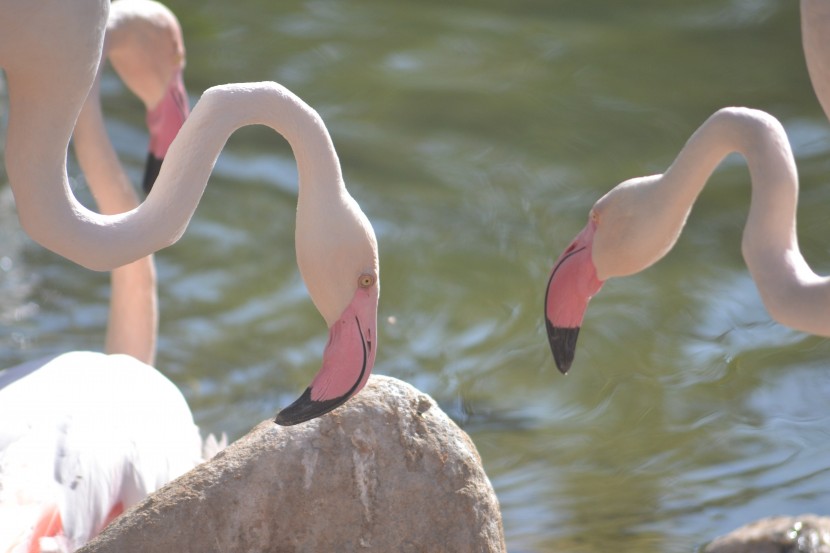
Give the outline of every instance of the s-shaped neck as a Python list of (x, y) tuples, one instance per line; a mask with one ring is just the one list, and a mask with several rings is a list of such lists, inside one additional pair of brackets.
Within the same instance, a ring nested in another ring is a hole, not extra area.
[(323, 121), (315, 111), (283, 86), (270, 82), (216, 86), (204, 93), (172, 144), (153, 189), (143, 204), (131, 211), (117, 215), (101, 215), (84, 208), (65, 185), (62, 194), (43, 194), (34, 216), (37, 223), (27, 229), (34, 239), (57, 253), (93, 270), (108, 270), (145, 256), (176, 242), (184, 232), (200, 200), (218, 156), (230, 135), (240, 127), (258, 124), (269, 126), (284, 137), (290, 144), (298, 165), (300, 196), (340, 198), (346, 195), (338, 158)]
[(677, 191), (677, 202), (685, 202), (687, 211), (719, 163), (730, 153), (739, 153), (746, 159), (752, 183), (751, 205), (742, 240), (743, 256), (767, 309), (773, 318), (786, 325), (804, 331), (825, 336), (830, 335), (830, 279), (816, 275), (810, 268), (800, 253), (796, 231), (796, 212), (798, 196), (798, 180), (795, 162), (785, 131), (779, 121), (765, 112), (743, 108), (724, 108), (715, 113), (696, 131), (662, 179), (666, 189)]

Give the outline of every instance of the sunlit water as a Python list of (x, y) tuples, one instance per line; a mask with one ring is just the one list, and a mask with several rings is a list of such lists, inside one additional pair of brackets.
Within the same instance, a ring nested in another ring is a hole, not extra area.
[[(189, 3), (179, 0), (169, 3), (182, 19), (189, 55), (186, 78), (194, 102), (206, 87), (225, 82), (278, 79), (318, 109), (330, 127), (350, 189), (376, 227), (381, 251), (380, 349), (375, 371), (409, 381), (432, 396), (474, 438), (500, 500), (510, 552), (690, 552), (708, 539), (758, 517), (777, 514), (830, 513), (830, 343), (780, 327), (769, 319), (740, 257), (740, 237), (749, 199), (748, 175), (740, 159), (729, 159), (705, 190), (675, 251), (641, 275), (607, 283), (588, 311), (573, 372), (564, 378), (553, 367), (541, 320), (543, 290), (552, 261), (582, 226), (593, 200), (624, 178), (663, 170), (694, 129), (719, 106), (739, 104), (766, 109), (782, 119), (794, 145), (802, 178), (799, 230), (802, 250), (819, 273), (830, 273), (827, 209), (830, 204), (830, 127), (814, 99), (801, 53), (797, 3), (766, 0), (496, 2), (266, 1)], [(297, 174), (287, 144), (267, 130), (246, 129), (231, 137), (192, 224), (179, 244), (158, 254), (162, 319), (158, 367), (183, 387), (201, 428), (238, 437), (298, 396), (318, 368), (327, 333), (298, 276), (292, 247)], [(78, 268), (35, 246), (18, 228), (7, 185), (0, 190), (0, 365), (7, 366), (51, 352), (103, 347), (108, 277)], [(130, 173), (138, 180), (147, 145), (141, 107), (110, 74), (104, 82), (110, 133)], [(78, 196), (89, 198), (76, 165), (70, 166)]]

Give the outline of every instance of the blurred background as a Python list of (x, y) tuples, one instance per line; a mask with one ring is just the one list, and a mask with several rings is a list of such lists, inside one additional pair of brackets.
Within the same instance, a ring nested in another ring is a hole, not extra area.
[[(830, 127), (814, 97), (801, 52), (798, 3), (769, 0), (523, 0), (505, 1), (255, 0), (167, 1), (182, 23), (189, 57), (185, 77), (193, 104), (210, 85), (276, 79), (320, 111), (338, 149), (348, 187), (375, 226), (380, 246), (382, 290), (379, 311), (379, 350), (375, 372), (406, 380), (431, 395), (475, 441), (501, 503), (508, 546), (512, 552), (688, 552), (717, 535), (764, 515), (830, 512), (830, 342), (795, 332), (770, 321), (740, 255), (740, 240), (750, 198), (749, 176), (741, 158), (729, 157), (706, 187), (675, 250), (641, 275), (608, 282), (588, 310), (573, 371), (565, 378), (554, 368), (542, 323), (542, 300), (552, 262), (584, 224), (591, 204), (622, 179), (663, 171), (696, 127), (722, 105), (746, 105), (767, 110), (782, 120), (793, 144), (802, 181), (798, 228), (803, 254), (818, 273), (829, 273)], [(244, 128), (229, 139), (189, 230), (178, 244), (159, 253), (161, 336), (157, 366), (184, 390), (202, 431), (227, 432), (233, 440), (298, 397), (318, 369), (328, 332), (306, 294), (294, 261), (295, 164), (285, 141), (266, 128)], [(0, 173), (0, 367), (69, 349), (103, 349), (109, 277), (82, 269), (35, 245), (19, 228), (5, 173)], [(134, 181), (141, 179), (147, 144), (143, 107), (109, 70), (103, 84), (109, 132)], [(77, 196), (90, 201), (83, 178), (70, 155), (70, 173)]]

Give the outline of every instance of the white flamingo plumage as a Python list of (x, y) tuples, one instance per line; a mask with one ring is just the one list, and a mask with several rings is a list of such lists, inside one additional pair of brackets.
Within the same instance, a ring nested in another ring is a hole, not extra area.
[(169, 481), (191, 469), (204, 459), (202, 441), (184, 397), (174, 384), (155, 369), (128, 355), (78, 351), (20, 365), (0, 372), (0, 552), (13, 553), (40, 551), (72, 551), (93, 537), (120, 513)]

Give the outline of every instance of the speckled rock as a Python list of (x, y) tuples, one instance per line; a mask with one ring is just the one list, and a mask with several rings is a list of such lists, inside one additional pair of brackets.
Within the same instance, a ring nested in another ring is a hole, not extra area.
[(186, 552), (372, 552), (497, 552), (506, 551), (498, 502), (473, 443), (429, 397), (409, 385), (389, 377), (373, 376), (362, 393), (330, 414), (301, 425), (285, 428), (266, 420), (211, 460), (171, 483), (135, 506), (79, 551), (86, 553), (167, 551)]
[(722, 537), (718, 538), (704, 548), (702, 553), (830, 553), (830, 517), (819, 517), (812, 514), (793, 517), (782, 516), (762, 519), (742, 527)]

